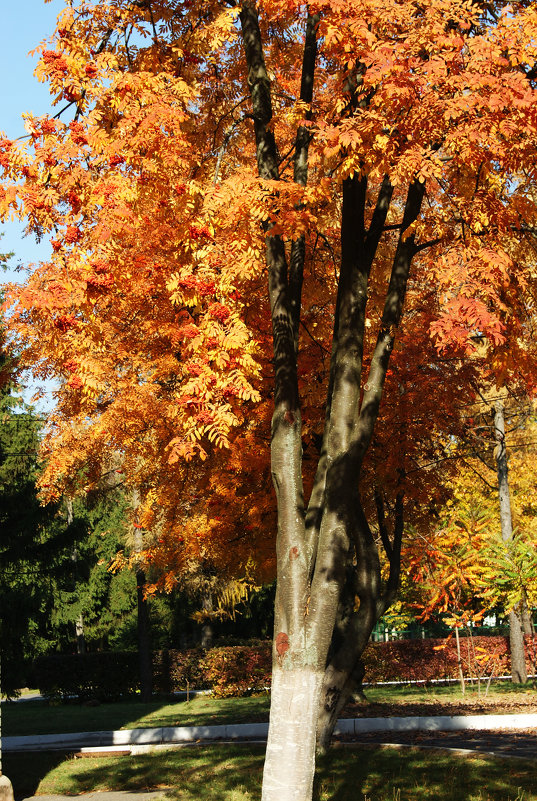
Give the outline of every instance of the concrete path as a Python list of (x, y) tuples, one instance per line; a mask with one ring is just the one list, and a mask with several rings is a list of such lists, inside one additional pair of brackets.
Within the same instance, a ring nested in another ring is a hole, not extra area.
[[(78, 797), (83, 797), (84, 801), (154, 801), (152, 800), (165, 797), (166, 789), (142, 792), (140, 791), (131, 792), (127, 791), (103, 792), (94, 792), (86, 793)], [(32, 796), (25, 798), (19, 798), (19, 801), (73, 801), (73, 796), (55, 795), (41, 795), (37, 796)]]

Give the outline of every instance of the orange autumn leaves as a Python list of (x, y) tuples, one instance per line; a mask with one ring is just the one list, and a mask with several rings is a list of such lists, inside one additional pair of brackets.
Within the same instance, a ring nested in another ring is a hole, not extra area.
[[(280, 147), (280, 181), (257, 179), (248, 91), (234, 3), (157, 1), (132, 5), (118, 0), (68, 6), (60, 17), (54, 39), (44, 47), (36, 76), (48, 82), (61, 118), (27, 118), (28, 139), (20, 144), (2, 140), (0, 154), (4, 180), (0, 194), (0, 214), (24, 217), (31, 231), (51, 240), (51, 259), (36, 268), (25, 286), (10, 290), (10, 326), (24, 365), (60, 382), (44, 445), (47, 464), (42, 485), (49, 496), (97, 482), (120, 458), (123, 481), (141, 490), (140, 522), (169, 553), (161, 564), (179, 564), (188, 546), (231, 562), (229, 542), (245, 557), (257, 532), (266, 546), (271, 500), (268, 458), (271, 347), (265, 286), (263, 225), (290, 242), (305, 232), (307, 251), (301, 338), (306, 453), (313, 453), (321, 432), (340, 250), (339, 229), (341, 179), (356, 171), (368, 178), (372, 196), (386, 174), (396, 188), (371, 285), (366, 347), (374, 345), (394, 237), (399, 230), (406, 187), (416, 174), (427, 186), (427, 204), (412, 230), (423, 249), (416, 257), (401, 334), (393, 354), (383, 418), (371, 469), (386, 484), (442, 452), (435, 439), (456, 433), (458, 423), (437, 412), (453, 381), (467, 393), (479, 366), (452, 361), (472, 349), (476, 331), (496, 345), (495, 364), (508, 373), (520, 364), (534, 285), (531, 249), (522, 230), (535, 224), (535, 90), (527, 74), (537, 58), (535, 7), (495, 3), (493, 16), (479, 3), (438, 0), (432, 3), (322, 0), (309, 5), (319, 15), (319, 55), (312, 108), (299, 102), (304, 5), (271, 0), (258, 3), (272, 85), (275, 133)], [(297, 126), (304, 123), (311, 133), (309, 183), (305, 188), (293, 180), (290, 166)], [(204, 498), (211, 492), (222, 506), (214, 516)], [(356, 82), (357, 109), (350, 108), (349, 82)], [(403, 416), (407, 442), (393, 442)]]

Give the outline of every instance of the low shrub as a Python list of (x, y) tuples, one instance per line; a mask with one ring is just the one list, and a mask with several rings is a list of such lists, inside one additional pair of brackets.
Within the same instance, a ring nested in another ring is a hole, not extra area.
[(166, 694), (191, 689), (205, 689), (209, 687), (203, 668), (203, 659), (206, 652), (200, 648), (195, 648), (184, 651), (174, 650), (161, 651), (153, 653), (153, 685), (154, 691)]
[(257, 691), (261, 691), (270, 685), (271, 675), (271, 657), (272, 649), (269, 640), (246, 646), (215, 647), (207, 651), (203, 659), (202, 665), (207, 682), (216, 697), (244, 696)]

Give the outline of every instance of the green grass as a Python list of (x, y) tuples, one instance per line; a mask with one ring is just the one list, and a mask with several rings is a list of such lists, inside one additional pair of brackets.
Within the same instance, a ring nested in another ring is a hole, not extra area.
[[(106, 730), (126, 728), (219, 724), (268, 721), (269, 695), (246, 698), (215, 699), (208, 696), (198, 696), (187, 702), (173, 702), (155, 701), (145, 704), (135, 700), (101, 705), (96, 707), (73, 704), (49, 705), (41, 700), (2, 704), (2, 729), (4, 736)], [(460, 688), (453, 686), (446, 687), (374, 687), (367, 690), (368, 700), (373, 703), (400, 704), (404, 715), (404, 704), (421, 702), (440, 703), (461, 700)], [(489, 696), (503, 699), (508, 705), (510, 700), (537, 700), (536, 689), (503, 683), (491, 686)], [(477, 688), (469, 686), (465, 698), (478, 701)], [(362, 712), (367, 715), (367, 705)]]
[[(70, 758), (52, 754), (8, 754), (4, 760), (4, 770), (13, 783), (17, 796), (39, 794), (75, 794), (101, 790), (132, 791), (173, 787), (163, 792), (170, 801), (252, 801), (259, 797), (264, 748), (251, 745), (235, 746), (219, 745), (155, 752), (134, 757)], [(315, 801), (537, 801), (534, 764), (521, 760), (506, 760), (483, 757), (467, 757), (430, 751), (341, 747), (336, 749), (319, 762)]]
[(2, 704), (2, 732), (4, 736), (126, 729), (141, 727), (204, 725), (264, 721), (268, 720), (269, 695), (259, 697), (214, 699), (209, 696), (198, 696), (189, 701), (169, 703), (160, 701), (145, 703), (137, 701), (103, 704), (95, 707), (74, 704), (49, 705), (41, 700)]
[[(420, 685), (389, 687), (385, 686), (366, 688), (367, 699), (371, 702), (385, 703), (426, 702), (459, 701), (465, 698), (469, 700), (479, 700), (479, 691), (476, 684), (466, 684), (466, 691), (463, 697), (459, 684), (446, 685)], [(488, 693), (488, 698), (504, 698), (507, 702), (510, 697), (527, 698), (531, 700), (537, 700), (537, 690), (531, 685), (522, 686), (508, 681), (501, 682), (491, 683)], [(485, 698), (485, 682), (481, 686), (481, 699)]]

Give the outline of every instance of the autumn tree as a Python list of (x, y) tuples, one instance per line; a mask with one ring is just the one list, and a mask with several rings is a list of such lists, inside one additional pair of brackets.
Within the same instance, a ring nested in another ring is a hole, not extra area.
[[(402, 556), (415, 591), (410, 604), (423, 617), (440, 616), (456, 628), (478, 623), (486, 612), (497, 612), (506, 616), (509, 626), (511, 665), (513, 681), (525, 680), (526, 666), (523, 634), (532, 635), (531, 612), (535, 604), (536, 578), (535, 527), (533, 501), (536, 478), (534, 467), (535, 433), (532, 406), (525, 395), (492, 389), (472, 403), (464, 403), (460, 411), (467, 424), (465, 437), (451, 443), (451, 457), (457, 464), (457, 473), (447, 483), (447, 494), (451, 496), (405, 545)], [(498, 460), (501, 465), (503, 482), (507, 475), (506, 455), (510, 455), (509, 486), (498, 486)], [(498, 432), (498, 408), (500, 404), (505, 416)], [(505, 523), (506, 513), (510, 526), (506, 538)], [(503, 504), (499, 503), (499, 489), (503, 495)]]
[[(251, 446), (272, 398), (271, 469), (277, 500), (277, 587), (271, 719), (263, 788), (264, 801), (311, 798), (315, 747), (326, 748), (338, 713), (362, 676), (361, 654), (375, 623), (397, 594), (405, 509), (415, 517), (425, 514), (434, 490), (423, 467), (458, 427), (449, 405), (475, 390), (482, 361), (466, 359), (479, 333), (490, 341), (489, 358), (504, 378), (534, 357), (526, 338), (534, 288), (531, 241), (534, 228), (536, 8), (530, 2), (410, 2), (319, 0), (310, 4), (265, 0), (190, 2), (116, 0), (68, 7), (61, 17), (51, 46), (44, 45), (38, 75), (48, 80), (59, 105), (59, 118), (28, 118), (29, 143), (3, 142), (0, 158), (6, 177), (1, 210), (26, 216), (31, 230), (51, 236), (52, 258), (38, 267), (23, 289), (12, 289), (12, 329), (37, 373), (63, 377), (45, 445), (51, 458), (43, 483), (55, 488), (97, 478), (111, 449), (122, 452), (126, 479), (141, 492), (140, 525), (190, 549), (223, 548), (212, 523), (182, 535), (180, 526), (200, 508), (195, 486), (208, 487), (206, 467), (222, 471), (235, 433)], [(269, 360), (272, 368), (271, 389), (259, 385)], [(252, 487), (239, 463), (235, 486)], [(216, 493), (233, 483), (223, 476)], [(250, 410), (256, 400), (264, 414)]]

